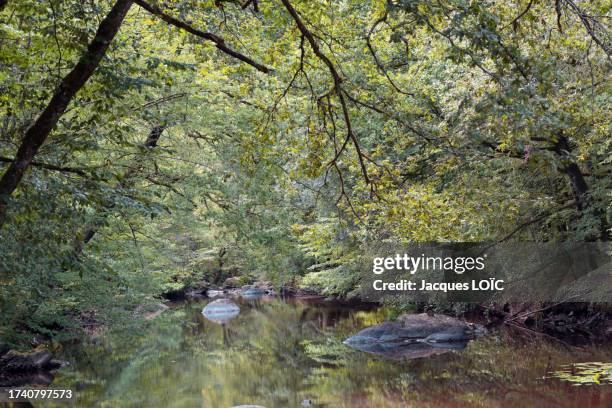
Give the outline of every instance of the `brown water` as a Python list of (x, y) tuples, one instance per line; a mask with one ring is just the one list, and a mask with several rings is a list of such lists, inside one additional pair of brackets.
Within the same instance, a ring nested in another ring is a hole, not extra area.
[[(72, 361), (72, 365), (59, 371), (52, 386), (56, 388), (72, 388), (78, 396), (75, 407), (192, 407), (226, 408), (243, 404), (261, 405), (268, 408), (331, 407), (600, 407), (610, 407), (612, 399), (612, 364), (612, 346), (569, 348), (558, 342), (524, 332), (501, 330), (472, 342), (464, 349), (420, 359), (394, 361), (348, 348), (341, 341), (363, 328), (383, 321), (389, 317), (388, 311), (382, 308), (369, 310), (322, 303), (287, 302), (260, 299), (239, 302), (240, 314), (223, 325), (208, 320), (200, 313), (206, 302), (180, 304), (165, 312), (140, 331), (126, 330), (108, 334), (94, 341), (64, 349), (64, 357)], [(47, 401), (33, 406), (57, 406)], [(588, 367), (574, 364), (589, 362)]]

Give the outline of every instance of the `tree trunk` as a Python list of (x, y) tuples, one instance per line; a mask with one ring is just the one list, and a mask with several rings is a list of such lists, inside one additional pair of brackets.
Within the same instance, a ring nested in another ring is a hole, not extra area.
[(63, 80), (45, 109), (27, 131), (14, 159), (0, 180), (0, 228), (5, 221), (8, 202), (12, 194), (19, 184), (38, 151), (45, 141), (76, 94), (84, 85), (95, 71), (117, 33), (134, 0), (117, 0), (110, 12), (100, 24), (94, 38), (90, 43), (86, 51), (72, 70)]
[(589, 189), (585, 179), (578, 165), (569, 158), (571, 150), (567, 137), (563, 135), (559, 135), (559, 138), (554, 147), (556, 153), (565, 161), (562, 165), (562, 171), (569, 177), (570, 183), (576, 202), (576, 208), (580, 211), (584, 208), (585, 200)]
[[(587, 183), (578, 164), (571, 160), (569, 156), (571, 151), (571, 147), (569, 141), (565, 135), (560, 134), (557, 142), (554, 146), (555, 151), (563, 160), (562, 166), (561, 170), (566, 174), (569, 179), (573, 194), (575, 198), (576, 207), (579, 213), (583, 213), (592, 202), (589, 198), (589, 188)], [(609, 226), (605, 213), (599, 209), (594, 209), (593, 214), (599, 221), (599, 227), (600, 233), (599, 237), (592, 236), (587, 240), (595, 240), (599, 239), (606, 241), (610, 241)]]

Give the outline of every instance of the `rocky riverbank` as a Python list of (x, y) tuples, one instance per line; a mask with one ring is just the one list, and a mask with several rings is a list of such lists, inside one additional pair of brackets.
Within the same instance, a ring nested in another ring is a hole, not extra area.
[(4, 346), (0, 352), (0, 387), (31, 385), (48, 385), (52, 382), (54, 377), (53, 372), (68, 363), (54, 359), (52, 352), (43, 347), (39, 347), (29, 352), (21, 352), (14, 350), (9, 350)]

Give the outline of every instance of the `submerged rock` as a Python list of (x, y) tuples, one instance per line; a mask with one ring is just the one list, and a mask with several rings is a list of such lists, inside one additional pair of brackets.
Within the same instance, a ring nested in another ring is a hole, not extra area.
[(443, 353), (452, 350), (463, 349), (471, 339), (482, 333), (484, 329), (480, 326), (475, 325), (444, 315), (430, 315), (424, 314), (412, 314), (400, 316), (396, 322), (386, 322), (365, 329), (347, 339), (344, 343), (353, 348), (366, 352), (393, 358), (419, 358)]

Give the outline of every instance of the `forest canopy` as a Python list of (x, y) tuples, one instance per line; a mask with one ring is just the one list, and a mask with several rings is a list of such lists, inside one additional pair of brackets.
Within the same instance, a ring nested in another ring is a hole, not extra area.
[(368, 242), (583, 241), (610, 239), (611, 94), (610, 73), (612, 45), (610, 1), (325, 0), (118, 0), (114, 1), (4, 0), (0, 4), (0, 329), (47, 334), (82, 323), (83, 316), (102, 319), (196, 280), (218, 283), (236, 273), (319, 288), (325, 294), (343, 296), (354, 290), (357, 277), (353, 265)]

